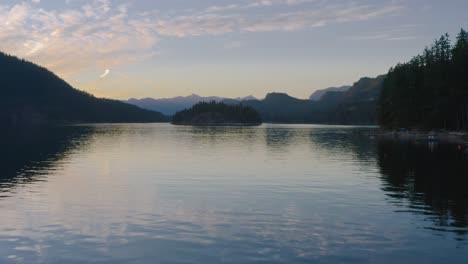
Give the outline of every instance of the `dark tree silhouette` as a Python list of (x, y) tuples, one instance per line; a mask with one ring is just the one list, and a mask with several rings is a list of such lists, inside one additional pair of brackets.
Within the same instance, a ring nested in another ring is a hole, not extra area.
[(448, 34), (441, 36), (431, 47), (427, 47), (421, 55), (416, 56), (408, 62), (399, 64), (390, 70), (384, 81), (383, 90), (379, 102), (379, 124), (387, 128), (408, 127), (427, 129), (437, 128), (455, 130), (468, 129), (468, 33), (462, 29), (458, 35), (456, 43), (452, 47)]

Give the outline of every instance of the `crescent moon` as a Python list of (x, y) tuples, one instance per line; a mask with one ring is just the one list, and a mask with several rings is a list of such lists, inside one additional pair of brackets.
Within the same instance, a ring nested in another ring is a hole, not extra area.
[(104, 73), (98, 77), (102, 78), (106, 77), (110, 72), (109, 68), (108, 70), (107, 68)]

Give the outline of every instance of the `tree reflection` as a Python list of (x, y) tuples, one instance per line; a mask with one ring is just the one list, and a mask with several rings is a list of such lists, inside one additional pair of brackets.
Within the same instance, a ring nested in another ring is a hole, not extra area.
[(399, 141), (387, 139), (371, 139), (367, 134), (372, 134), (372, 130), (358, 129), (339, 130), (341, 129), (330, 129), (310, 130), (310, 141), (313, 147), (327, 152), (327, 156), (352, 154), (359, 160), (363, 162), (360, 166), (368, 166), (370, 160), (372, 164), (376, 161), (383, 186), (382, 189), (390, 199), (390, 202), (404, 208), (402, 211), (424, 216), (431, 221), (430, 229), (445, 232), (450, 232), (460, 235), (459, 239), (465, 240), (468, 233), (468, 152), (464, 146), (455, 144), (442, 144), (422, 142)]
[(324, 128), (311, 130), (309, 136), (310, 142), (313, 148), (318, 147), (327, 151), (328, 155), (345, 155), (354, 154), (359, 161), (367, 162), (375, 159), (376, 155), (375, 146), (375, 141), (367, 136), (375, 133), (375, 128), (359, 127), (350, 127), (342, 128), (330, 127), (328, 128)]
[(40, 180), (40, 176), (45, 174), (58, 166), (59, 161), (63, 160), (72, 150), (79, 148), (85, 144), (93, 131), (93, 127), (77, 126), (62, 126), (58, 127), (34, 127), (11, 129), (5, 129), (0, 132), (0, 158), (1, 162), (0, 175), (0, 191), (3, 192), (7, 191), (12, 187), (18, 184), (23, 184)]
[(468, 217), (468, 160), (466, 152), (461, 145), (428, 144), (383, 140), (378, 142), (378, 163), (384, 185), (383, 189), (388, 195), (401, 201), (409, 201), (409, 209), (415, 212), (428, 215), (433, 221), (435, 225), (433, 228), (438, 230), (454, 232), (461, 235), (467, 235)]

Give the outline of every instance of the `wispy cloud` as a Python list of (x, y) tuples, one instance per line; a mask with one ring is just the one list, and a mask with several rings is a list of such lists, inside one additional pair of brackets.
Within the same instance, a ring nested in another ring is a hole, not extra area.
[(289, 6), (307, 3), (315, 2), (317, 0), (257, 0), (253, 1), (250, 1), (242, 3), (231, 4), (216, 6), (211, 6), (205, 9), (205, 12), (215, 12), (226, 11), (239, 10), (255, 8), (264, 7), (268, 7), (280, 5), (289, 5)]
[(157, 21), (156, 27), (156, 31), (161, 35), (184, 37), (186, 36), (215, 35), (223, 34), (233, 32), (257, 32), (280, 31), (294, 31), (323, 26), (334, 23), (339, 23), (368, 20), (380, 16), (392, 14), (404, 8), (399, 5), (376, 6), (349, 4), (342, 6), (343, 5), (328, 6), (318, 9), (313, 9), (302, 11), (296, 11), (273, 14), (219, 14), (215, 13), (205, 14), (196, 14), (171, 18)]
[(48, 10), (34, 7), (25, 2), (11, 6), (0, 6), (0, 21), (4, 21), (0, 29), (1, 50), (36, 61), (66, 77), (90, 69), (96, 70), (100, 68), (114, 66), (149, 57), (154, 53), (152, 49), (158, 41), (158, 37), (143, 17), (130, 17), (125, 6), (112, 7), (109, 0), (95, 0), (84, 4), (80, 9)]
[(401, 25), (394, 28), (386, 28), (379, 31), (373, 31), (365, 34), (359, 35), (349, 36), (348, 39), (359, 40), (374, 40), (395, 41), (414, 40), (423, 38), (423, 36), (415, 33), (416, 29), (422, 25), (416, 24), (409, 24), (405, 25)]
[[(155, 55), (159, 40), (166, 37), (180, 37), (227, 34), (233, 32), (251, 32), (296, 31), (339, 23), (363, 21), (398, 13), (403, 7), (393, 3), (382, 5), (360, 4), (354, 1), (332, 5), (327, 2), (315, 0), (273, 0), (235, 1), (223, 6), (208, 6), (204, 10), (162, 15), (154, 9), (143, 12), (130, 12), (130, 7), (126, 5), (115, 5), (109, 0), (66, 0), (69, 4), (56, 9), (42, 9), (40, 0), (34, 0), (10, 5), (0, 4), (0, 50), (33, 60), (57, 72), (63, 77), (69, 77), (87, 71), (98, 71), (103, 68), (112, 67), (150, 58)], [(304, 4), (304, 8), (290, 10), (286, 8), (273, 9), (268, 12), (260, 12), (261, 9), (279, 6), (292, 7)], [(240, 12), (244, 9), (249, 9), (249, 12)]]

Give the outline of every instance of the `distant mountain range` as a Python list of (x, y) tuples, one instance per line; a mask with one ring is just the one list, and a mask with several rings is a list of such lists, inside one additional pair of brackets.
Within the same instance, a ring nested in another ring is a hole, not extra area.
[(385, 74), (374, 78), (362, 78), (351, 86), (333, 87), (316, 91), (311, 95), (310, 99), (300, 99), (292, 97), (284, 93), (268, 93), (265, 98), (260, 100), (252, 96), (234, 99), (218, 97), (202, 97), (194, 94), (186, 97), (178, 97), (162, 99), (144, 98), (146, 99), (131, 99), (125, 102), (136, 105), (142, 108), (158, 111), (168, 115), (172, 115), (177, 112), (182, 110), (187, 109), (200, 102), (209, 102), (211, 101), (222, 102), (226, 104), (237, 104), (241, 103), (247, 106), (251, 106), (261, 114), (262, 118), (265, 122), (292, 123), (319, 123), (342, 124), (375, 124), (377, 120), (376, 112), (377, 104), (377, 100), (380, 94)]
[(181, 96), (170, 98), (164, 98), (160, 99), (148, 98), (138, 99), (132, 98), (124, 102), (135, 105), (142, 108), (146, 109), (160, 112), (167, 115), (173, 115), (177, 112), (191, 107), (200, 102), (209, 102), (213, 101), (218, 102), (229, 100), (239, 101), (252, 100), (257, 100), (255, 97), (251, 96), (240, 98), (231, 99), (227, 98), (212, 96), (208, 97), (204, 97), (194, 94), (188, 96)]
[(377, 118), (377, 100), (381, 93), (384, 75), (373, 78), (363, 78), (349, 87), (328, 88), (316, 92), (311, 96), (311, 100), (294, 98), (284, 93), (268, 93), (265, 98), (260, 100), (252, 96), (241, 98), (203, 97), (194, 94), (186, 97), (180, 97), (161, 99), (133, 99), (123, 102), (115, 100), (97, 98), (85, 92), (75, 89), (51, 72), (46, 69), (34, 64), (0, 52), (0, 81), (2, 92), (0, 99), (0, 120), (2, 124), (59, 123), (148, 122), (166, 122), (170, 119), (161, 113), (172, 115), (179, 111), (189, 108), (200, 102), (222, 102), (226, 104), (241, 104), (254, 108), (265, 122), (298, 123), (362, 124), (376, 124)]
[(115, 100), (97, 98), (85, 92), (75, 89), (56, 75), (44, 68), (34, 64), (0, 52), (0, 85), (1, 89), (0, 106), (0, 121), (2, 125), (12, 125), (54, 123), (86, 123), (119, 122), (159, 122), (166, 121), (169, 119), (160, 113), (144, 109)]

